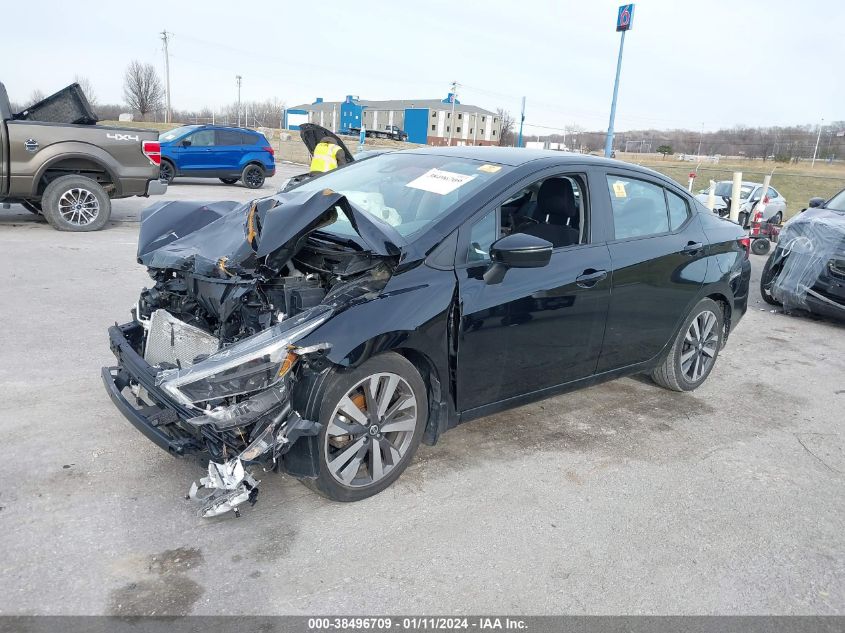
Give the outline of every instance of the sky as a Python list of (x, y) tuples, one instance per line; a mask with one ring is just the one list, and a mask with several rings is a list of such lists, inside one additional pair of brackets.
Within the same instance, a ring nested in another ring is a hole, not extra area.
[[(618, 0), (469, 0), (270, 2), (242, 5), (214, 0), (171, 2), (165, 11), (141, 11), (138, 3), (41, 0), (37, 17), (30, 2), (3, 6), (4, 49), (20, 53), (0, 61), (0, 75), (13, 101), (24, 101), (36, 88), (49, 95), (81, 75), (90, 79), (99, 102), (122, 102), (123, 74), (131, 59), (152, 63), (164, 74), (161, 30), (169, 31), (172, 102), (174, 109), (220, 108), (237, 100), (236, 75), (241, 74), (243, 100), (282, 99), (290, 107), (316, 99), (342, 100), (348, 93), (366, 99), (445, 98), (452, 80), (459, 82), (458, 100), (490, 109), (502, 107), (518, 117), (522, 95), (526, 97), (526, 133), (548, 133), (570, 126), (599, 131), (607, 128), (620, 36), (615, 31)], [(617, 131), (642, 128), (712, 130), (740, 125), (759, 126), (810, 124), (845, 119), (845, 36), (845, 4), (839, 0), (703, 0), (642, 0), (636, 3), (632, 30), (626, 35), (616, 122)]]

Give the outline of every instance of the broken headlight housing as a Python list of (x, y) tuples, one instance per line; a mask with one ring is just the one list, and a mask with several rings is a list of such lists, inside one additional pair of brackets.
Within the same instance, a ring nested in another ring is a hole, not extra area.
[(331, 316), (331, 309), (326, 306), (317, 306), (216, 353), (188, 368), (161, 371), (157, 376), (156, 383), (181, 403), (191, 406), (196, 403), (232, 397), (264, 390), (283, 378), (292, 365), (291, 344), (314, 330)]

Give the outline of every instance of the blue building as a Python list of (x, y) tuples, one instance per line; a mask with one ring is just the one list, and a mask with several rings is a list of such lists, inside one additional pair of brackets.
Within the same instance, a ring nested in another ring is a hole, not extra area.
[(447, 145), (451, 136), (453, 145), (498, 145), (501, 132), (501, 119), (495, 112), (456, 101), (453, 116), (451, 98), (441, 99), (398, 100), (380, 101), (363, 100), (349, 94), (343, 102), (328, 102), (318, 97), (313, 103), (298, 105), (286, 111), (286, 125), (288, 129), (296, 130), (301, 123), (315, 123), (341, 134), (349, 133), (350, 128), (384, 129), (395, 126), (407, 132), (409, 142), (432, 145)]

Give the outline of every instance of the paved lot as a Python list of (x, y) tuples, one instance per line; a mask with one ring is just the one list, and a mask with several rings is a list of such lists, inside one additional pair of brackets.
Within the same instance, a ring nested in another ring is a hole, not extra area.
[[(199, 462), (173, 459), (142, 437), (115, 410), (100, 384), (99, 367), (113, 362), (106, 339), (106, 326), (124, 320), (148, 276), (134, 261), (138, 212), (146, 200), (116, 201), (114, 220), (104, 231), (91, 234), (58, 233), (20, 208), (0, 212), (0, 266), (3, 276), (0, 310), (0, 419), (5, 451), (0, 467), (0, 614), (433, 613), (571, 613), (832, 614), (845, 612), (845, 328), (834, 323), (772, 313), (757, 295), (708, 382), (694, 394), (671, 394), (642, 379), (625, 379), (476, 421), (447, 433), (436, 447), (422, 447), (408, 472), (387, 492), (358, 504), (330, 503), (291, 479), (265, 474), (260, 502), (237, 519), (201, 520), (183, 497), (191, 481), (202, 475)], [(254, 191), (201, 181), (176, 182), (167, 196), (199, 199), (252, 198)], [(299, 168), (286, 166), (274, 180), (276, 184)], [(754, 257), (755, 284), (764, 260)]]

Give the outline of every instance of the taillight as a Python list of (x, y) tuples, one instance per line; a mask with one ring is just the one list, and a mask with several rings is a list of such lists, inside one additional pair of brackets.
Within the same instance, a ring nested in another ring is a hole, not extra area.
[(144, 154), (154, 166), (160, 166), (161, 162), (161, 156), (160, 141), (142, 141), (142, 150)]
[(737, 239), (740, 246), (742, 246), (745, 251), (745, 258), (748, 259), (750, 254), (751, 238), (747, 236)]
[(269, 146), (264, 146), (262, 149), (268, 152), (272, 155), (270, 156), (274, 156), (274, 151), (273, 147)]

